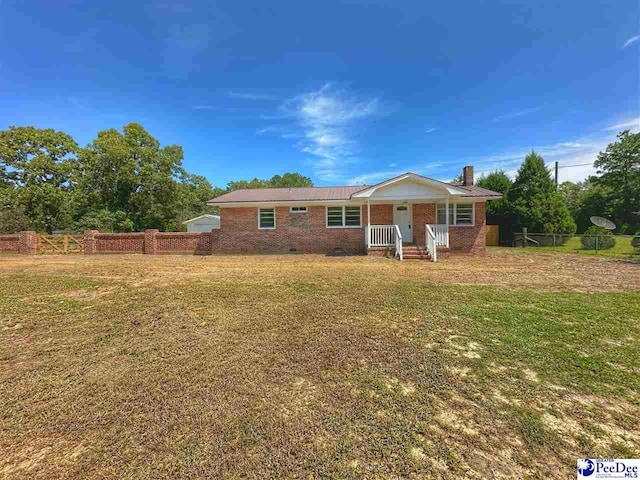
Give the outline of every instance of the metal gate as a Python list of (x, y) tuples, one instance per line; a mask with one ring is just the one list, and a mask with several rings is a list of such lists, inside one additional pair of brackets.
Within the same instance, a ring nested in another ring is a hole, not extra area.
[(84, 253), (84, 235), (47, 235), (39, 234), (37, 238), (38, 254), (63, 254)]

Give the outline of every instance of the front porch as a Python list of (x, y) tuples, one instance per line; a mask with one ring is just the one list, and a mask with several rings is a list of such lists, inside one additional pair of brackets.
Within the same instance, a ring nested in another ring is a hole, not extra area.
[(480, 195), (471, 194), (467, 186), (473, 184), (471, 167), (465, 167), (463, 175), (466, 179), (462, 185), (451, 184), (409, 173), (391, 179), (353, 194), (351, 199), (363, 201), (366, 210), (365, 245), (368, 254), (378, 254), (383, 252), (403, 260), (406, 252), (409, 256), (437, 261), (439, 253), (450, 250), (468, 253), (484, 253), (485, 197)]
[(457, 199), (451, 202), (446, 198), (436, 202), (404, 201), (382, 203), (370, 201), (363, 207), (366, 211), (365, 244), (367, 254), (398, 257), (400, 259), (419, 259), (436, 261), (450, 253), (464, 253), (483, 254), (485, 250), (485, 202)]
[(449, 230), (449, 202), (445, 198), (440, 207), (441, 216), (445, 223), (438, 223), (438, 204), (434, 202), (428, 203), (397, 202), (384, 204), (367, 202), (367, 224), (365, 228), (365, 239), (366, 247), (368, 255), (395, 256), (401, 260), (408, 259), (415, 259), (437, 261), (439, 252), (441, 257), (450, 249)]

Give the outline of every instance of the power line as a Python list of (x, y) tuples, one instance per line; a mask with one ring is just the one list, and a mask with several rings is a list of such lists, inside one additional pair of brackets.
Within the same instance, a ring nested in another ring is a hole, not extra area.
[(565, 165), (558, 165), (558, 168), (568, 168), (582, 166), (593, 166), (593, 163), (585, 163), (581, 164)]

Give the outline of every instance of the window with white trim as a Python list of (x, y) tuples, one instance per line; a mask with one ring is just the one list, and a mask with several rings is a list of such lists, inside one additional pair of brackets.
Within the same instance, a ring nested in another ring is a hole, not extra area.
[(275, 208), (260, 208), (258, 218), (259, 218), (258, 225), (258, 229), (275, 229), (276, 224), (275, 223)]
[(338, 228), (361, 227), (361, 206), (337, 206), (335, 207), (327, 207), (327, 228)]
[[(449, 225), (465, 226), (464, 225), (470, 226), (474, 225), (474, 203), (461, 203), (453, 204), (452, 202), (449, 206)], [(446, 224), (446, 204), (437, 204), (437, 224)]]
[(307, 208), (306, 206), (296, 207), (292, 206), (291, 208), (290, 206), (290, 212), (293, 213), (307, 213)]

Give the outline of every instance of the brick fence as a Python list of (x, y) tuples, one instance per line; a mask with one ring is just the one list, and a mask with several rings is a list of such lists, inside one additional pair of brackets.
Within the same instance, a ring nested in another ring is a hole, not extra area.
[(113, 234), (103, 233), (93, 230), (84, 231), (84, 254), (117, 253), (162, 254), (181, 253), (185, 254), (208, 255), (212, 254), (213, 239), (217, 232), (204, 233), (162, 232), (153, 228), (140, 233), (123, 233)]
[(37, 236), (36, 232), (30, 231), (22, 231), (17, 234), (7, 235), (0, 235), (0, 252), (5, 252), (25, 254), (37, 254)]
[[(211, 255), (217, 232), (206, 233), (162, 232), (155, 230), (146, 230), (140, 233), (101, 233), (95, 230), (85, 230), (84, 235), (84, 254), (117, 253), (162, 254), (178, 253), (182, 254)], [(0, 235), (0, 252), (34, 255), (38, 253), (38, 237), (36, 232), (30, 231), (24, 231), (17, 234), (5, 235)]]

